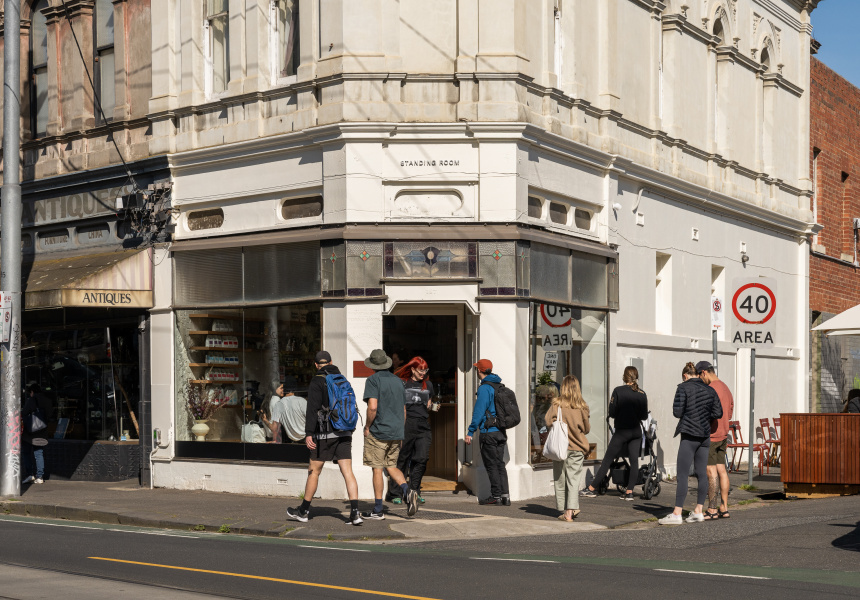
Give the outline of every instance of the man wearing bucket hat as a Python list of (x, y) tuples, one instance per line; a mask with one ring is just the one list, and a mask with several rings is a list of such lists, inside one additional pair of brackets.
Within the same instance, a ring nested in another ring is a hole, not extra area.
[(387, 356), (383, 349), (375, 349), (363, 364), (376, 372), (366, 380), (363, 400), (368, 403), (366, 424), (364, 430), (364, 465), (369, 466), (373, 469), (373, 483), (375, 503), (373, 511), (367, 514), (365, 518), (373, 520), (383, 520), (383, 494), (384, 488), (383, 469), (387, 469), (390, 477), (400, 487), (407, 504), (407, 516), (413, 516), (418, 511), (418, 494), (408, 486), (402, 473), (397, 467), (397, 461), (404, 434), (406, 411), (402, 380), (388, 370), (392, 365), (392, 359)]

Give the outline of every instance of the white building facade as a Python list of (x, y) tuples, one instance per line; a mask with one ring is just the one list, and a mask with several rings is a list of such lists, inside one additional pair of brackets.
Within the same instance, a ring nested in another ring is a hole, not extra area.
[[(431, 416), (434, 440), (425, 489), (466, 488), (481, 496), (490, 489), (478, 450), (464, 445), (477, 383), (472, 362), (487, 357), (518, 398), (524, 422), (509, 434), (508, 467), (513, 500), (552, 494), (551, 469), (540, 457), (544, 415), (554, 387), (567, 373), (578, 376), (591, 410), (592, 473), (608, 442), (605, 405), (625, 366), (635, 364), (662, 432), (657, 455), (666, 472), (673, 473), (676, 449), (671, 403), (683, 364), (711, 357), (710, 297), (726, 294), (737, 277), (771, 277), (780, 290), (776, 347), (757, 354), (758, 415), (807, 410), (807, 236), (813, 229), (808, 161), (809, 14), (816, 3), (796, 0), (440, 0), (258, 0), (254, 2), (153, 0), (152, 154), (168, 153), (173, 182), (174, 242), (156, 252), (152, 322), (152, 419), (164, 442), (152, 460), (155, 486), (297, 496), (303, 489), (308, 454), (303, 445), (250, 443), (249, 426), (277, 381), (285, 381), (301, 393), (314, 373), (310, 361), (316, 349), (327, 349), (361, 397), (367, 373), (361, 361), (378, 347), (405, 360), (419, 354), (429, 362), (441, 409)], [(731, 328), (719, 336), (719, 374), (735, 393), (737, 417), (747, 409), (748, 352), (731, 344)], [(226, 404), (209, 419), (206, 441), (194, 441), (187, 399), (201, 393)], [(371, 497), (370, 469), (361, 466), (361, 430), (353, 437), (353, 457), (362, 497)], [(336, 470), (321, 479), (320, 496), (338, 498), (346, 493)]]

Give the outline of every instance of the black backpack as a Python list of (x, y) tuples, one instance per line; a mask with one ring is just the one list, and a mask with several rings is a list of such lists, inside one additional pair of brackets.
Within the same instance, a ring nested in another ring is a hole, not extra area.
[(487, 411), (484, 425), (486, 428), (495, 427), (501, 429), (506, 429), (513, 428), (521, 422), (521, 417), (515, 394), (512, 390), (500, 383), (486, 383), (494, 389), (494, 400), (496, 415), (494, 416)]

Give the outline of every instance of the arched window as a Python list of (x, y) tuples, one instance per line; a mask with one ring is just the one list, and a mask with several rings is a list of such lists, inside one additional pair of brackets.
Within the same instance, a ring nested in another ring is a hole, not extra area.
[[(104, 117), (108, 122), (112, 119), (115, 103), (115, 67), (114, 44), (114, 14), (112, 0), (95, 0), (95, 13), (93, 21), (94, 31), (94, 59), (95, 65), (94, 72), (96, 77), (95, 86), (99, 93), (99, 100)], [(99, 122), (103, 121), (102, 115), (96, 106), (96, 117)]]
[(275, 62), (277, 77), (284, 77), (296, 75), (300, 60), (299, 27), (299, 0), (273, 0), (273, 6), (276, 17), (277, 38)]
[(48, 59), (48, 37), (46, 17), (42, 11), (48, 7), (48, 0), (39, 0), (34, 7), (31, 26), (30, 67), (31, 102), (31, 125), (34, 137), (46, 136), (49, 117), (48, 110), (48, 71), (47, 67)]
[(770, 53), (768, 48), (766, 45), (762, 50), (760, 60), (761, 64), (764, 68), (765, 72), (770, 71), (771, 63)]
[(713, 31), (713, 35), (719, 39), (717, 43), (718, 46), (724, 45), (725, 37), (724, 28), (722, 22), (722, 20), (718, 18), (714, 23)]

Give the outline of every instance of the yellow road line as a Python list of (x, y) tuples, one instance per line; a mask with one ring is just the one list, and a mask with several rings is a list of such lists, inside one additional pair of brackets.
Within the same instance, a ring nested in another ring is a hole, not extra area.
[(89, 557), (90, 559), (104, 561), (170, 569), (235, 577), (268, 581), (320, 588), (345, 591), (364, 594), (383, 596), (413, 600), (438, 600), (431, 598), (378, 591), (316, 583), (260, 576), (203, 569), (133, 561), (100, 557)]

